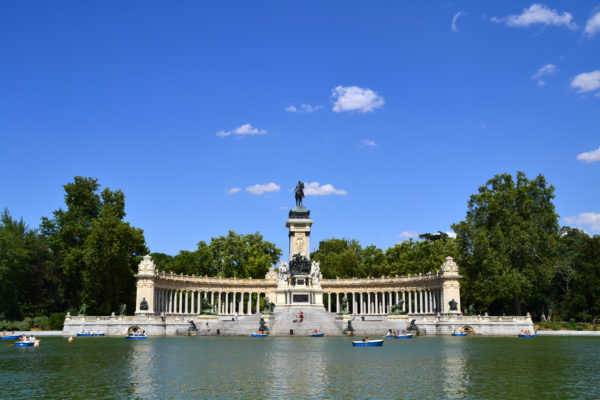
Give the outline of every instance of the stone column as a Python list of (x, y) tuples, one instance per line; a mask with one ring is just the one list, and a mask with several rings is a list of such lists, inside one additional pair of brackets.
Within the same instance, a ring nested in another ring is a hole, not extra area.
[(381, 305), (380, 314), (385, 314), (386, 306), (387, 308), (386, 299), (386, 292), (384, 291), (385, 292), (381, 292), (382, 301)]
[(357, 309), (356, 294), (358, 293), (354, 292), (353, 292), (351, 293), (352, 297), (352, 312), (353, 314), (357, 314)]
[(257, 292), (256, 307), (256, 311), (258, 314), (261, 310), (260, 309), (260, 297), (261, 293), (259, 292)]
[(339, 306), (340, 308), (339, 296), (339, 292), (336, 292), (336, 313), (340, 314), (340, 310)]
[(331, 292), (329, 292), (327, 293), (328, 297), (328, 302), (327, 311), (330, 312), (331, 312)]
[(188, 292), (186, 289), (184, 296), (184, 314), (187, 314), (188, 312), (188, 305), (189, 301), (188, 296)]
[(238, 313), (239, 315), (243, 315), (244, 313), (244, 292), (240, 292), (240, 299), (238, 305)]

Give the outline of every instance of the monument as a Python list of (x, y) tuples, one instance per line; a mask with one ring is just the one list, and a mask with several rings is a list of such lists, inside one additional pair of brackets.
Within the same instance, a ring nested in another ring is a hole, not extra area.
[(322, 276), (319, 267), (319, 263), (310, 261), (310, 229), (313, 222), (310, 218), (310, 211), (303, 205), (304, 191), (304, 183), (299, 180), (295, 190), (296, 206), (290, 211), (286, 226), (289, 230), (289, 264), (284, 261), (280, 262), (278, 270), (275, 307), (307, 307), (324, 309), (323, 300), (323, 291), (321, 285)]

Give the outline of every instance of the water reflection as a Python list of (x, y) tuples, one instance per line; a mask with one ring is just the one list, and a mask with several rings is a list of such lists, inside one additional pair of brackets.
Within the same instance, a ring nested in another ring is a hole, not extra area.
[(326, 340), (318, 338), (287, 338), (274, 341), (270, 351), (269, 361), (265, 367), (266, 371), (271, 378), (265, 383), (268, 398), (284, 398), (295, 393), (301, 393), (302, 397), (311, 398), (321, 398), (324, 390), (328, 384)]
[(157, 372), (154, 367), (153, 356), (157, 350), (153, 348), (151, 341), (147, 340), (129, 340), (130, 350), (129, 365), (127, 369), (128, 379), (133, 389), (133, 393), (135, 397), (146, 398), (151, 394), (154, 386), (152, 377), (157, 376)]
[(468, 381), (469, 377), (466, 373), (467, 349), (467, 341), (471, 338), (453, 337), (441, 337), (440, 355), (441, 359), (440, 365), (442, 377), (442, 389), (445, 394), (445, 398), (451, 399), (458, 398), (462, 398), (469, 383)]

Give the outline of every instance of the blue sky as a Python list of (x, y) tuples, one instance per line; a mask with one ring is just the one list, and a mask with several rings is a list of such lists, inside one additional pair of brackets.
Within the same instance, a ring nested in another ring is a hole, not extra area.
[(103, 186), (125, 191), (127, 220), (143, 229), (150, 250), (172, 254), (233, 230), (239, 233), (259, 232), (287, 252), (286, 212), (294, 205), (292, 190), (299, 179), (312, 185), (305, 202), (314, 220), (311, 247), (323, 238), (345, 237), (386, 248), (418, 233), (444, 231), (465, 217), (468, 197), (496, 173), (525, 171), (531, 179), (541, 172), (556, 189), (556, 207), (561, 223), (580, 227), (593, 234), (600, 233), (600, 2), (351, 2), (185, 2), (130, 1), (22, 2), (0, 4), (0, 142), (0, 205), (33, 227), (63, 204), (63, 186), (77, 175), (96, 177)]

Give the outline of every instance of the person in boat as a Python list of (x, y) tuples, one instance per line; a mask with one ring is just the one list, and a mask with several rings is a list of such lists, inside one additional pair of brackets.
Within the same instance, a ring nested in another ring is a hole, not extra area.
[(6, 333), (5, 329), (2, 333), (3, 338), (5, 335), (6, 337)]
[(314, 329), (313, 334), (318, 334), (318, 332), (319, 331), (315, 330)]
[(142, 332), (141, 336), (146, 336), (145, 330), (142, 330)]
[(454, 329), (453, 332), (453, 334), (456, 334), (456, 329)]
[(369, 338), (367, 337), (365, 337), (361, 340), (364, 342), (368, 342), (369, 340)]
[(391, 329), (388, 329), (388, 331), (386, 335), (393, 335), (393, 333)]

